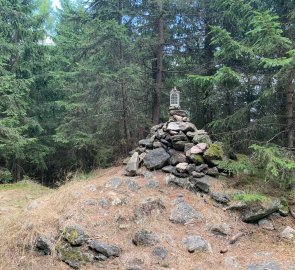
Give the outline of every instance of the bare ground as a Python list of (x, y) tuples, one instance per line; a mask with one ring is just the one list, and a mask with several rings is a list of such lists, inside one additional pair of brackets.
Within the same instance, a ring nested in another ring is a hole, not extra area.
[[(195, 194), (187, 190), (167, 187), (165, 183), (165, 174), (158, 172), (153, 173), (149, 178), (159, 181), (159, 187), (151, 190), (145, 186), (149, 180), (143, 176), (132, 178), (141, 188), (137, 191), (131, 191), (127, 188), (126, 181), (129, 177), (123, 176), (123, 167), (117, 167), (106, 170), (99, 170), (93, 178), (89, 180), (70, 182), (53, 193), (46, 190), (40, 193), (32, 191), (8, 190), (0, 191), (0, 269), (6, 270), (71, 269), (64, 263), (58, 260), (56, 254), (48, 256), (39, 256), (32, 249), (36, 237), (41, 234), (46, 236), (54, 241), (58, 240), (60, 232), (66, 225), (79, 224), (86, 230), (91, 239), (99, 239), (105, 242), (119, 246), (123, 251), (120, 257), (101, 263), (89, 264), (82, 269), (86, 270), (99, 269), (125, 269), (131, 260), (138, 259), (143, 262), (142, 269), (151, 270), (169, 269), (184, 270), (202, 269), (206, 270), (243, 269), (248, 269), (249, 265), (270, 262), (280, 265), (282, 270), (295, 270), (295, 243), (281, 240), (278, 235), (287, 226), (295, 227), (295, 223), (292, 217), (283, 218), (273, 216), (272, 220), (275, 227), (275, 231), (267, 231), (255, 225), (243, 223), (240, 219), (238, 213), (231, 212), (211, 200), (207, 195)], [(202, 222), (190, 222), (185, 225), (173, 224), (169, 219), (174, 200), (181, 196), (205, 217)], [(156, 259), (152, 254), (153, 247), (137, 247), (132, 244), (132, 237), (137, 229), (144, 229), (152, 231), (158, 235), (160, 242), (157, 246), (165, 247), (168, 251), (168, 256), (163, 260)], [(163, 213), (155, 212), (149, 217), (138, 223), (134, 221), (134, 210), (143, 199), (149, 197), (161, 198), (167, 208)], [(182, 244), (182, 239), (189, 235), (200, 235), (212, 245), (212, 253), (188, 253)], [(224, 237), (218, 237), (211, 234), (207, 229), (207, 225), (214, 223), (228, 223), (231, 228), (231, 235)], [(111, 202), (121, 201), (125, 203), (104, 208), (98, 205), (89, 205), (89, 200), (97, 201), (102, 198), (107, 198)], [(120, 177), (124, 182), (118, 189), (106, 188), (105, 184), (111, 177)], [(244, 232), (245, 236), (241, 238), (233, 245), (229, 245), (229, 239), (238, 232)], [(214, 189), (221, 190), (226, 188), (222, 180), (216, 180)], [(31, 199), (35, 199), (39, 195), (43, 195), (33, 202), (25, 203)], [(14, 205), (20, 198), (23, 203)], [(221, 254), (220, 250), (228, 250), (225, 254)]]

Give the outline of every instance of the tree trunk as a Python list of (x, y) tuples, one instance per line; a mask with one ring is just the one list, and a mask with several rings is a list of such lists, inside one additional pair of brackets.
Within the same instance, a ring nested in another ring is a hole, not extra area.
[[(124, 131), (124, 136), (126, 141), (126, 145), (125, 154), (129, 151), (130, 143), (131, 143), (131, 139), (129, 127), (129, 120), (128, 105), (128, 101), (126, 87), (125, 79), (124, 78), (120, 78), (120, 83), (122, 103), (122, 107)], [(122, 68), (124, 63), (124, 57), (123, 52), (122, 43), (123, 42), (119, 41), (120, 65), (121, 69)], [(121, 11), (123, 7), (122, 6), (122, 2), (123, 1), (119, 0), (118, 5), (119, 3), (118, 23), (120, 25), (122, 25), (122, 16)]]
[(286, 95), (287, 115), (287, 140), (288, 148), (291, 149), (294, 147), (294, 126), (293, 103), (293, 73), (291, 69), (288, 73), (286, 91), (287, 91)]
[(158, 34), (157, 55), (157, 65), (156, 80), (155, 91), (153, 99), (153, 105), (152, 120), (154, 125), (158, 124), (160, 120), (160, 98), (162, 85), (163, 75), (163, 60), (164, 52), (163, 54), (164, 34), (164, 28), (163, 7), (163, 3), (161, 2), (157, 5), (159, 5), (159, 9), (160, 15), (157, 26), (158, 26)]

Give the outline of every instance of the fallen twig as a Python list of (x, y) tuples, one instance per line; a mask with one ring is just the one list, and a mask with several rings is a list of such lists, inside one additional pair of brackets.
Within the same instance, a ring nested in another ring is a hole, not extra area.
[(235, 244), (239, 239), (240, 238), (246, 235), (244, 232), (240, 232), (238, 233), (231, 238), (229, 242), (229, 244)]

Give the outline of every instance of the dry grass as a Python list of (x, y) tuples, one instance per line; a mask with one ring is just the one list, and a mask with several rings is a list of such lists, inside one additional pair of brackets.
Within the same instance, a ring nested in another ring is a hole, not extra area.
[[(278, 241), (277, 235), (281, 228), (287, 225), (293, 226), (291, 218), (273, 220), (278, 231), (266, 232), (252, 225), (242, 223), (237, 215), (227, 212), (221, 207), (215, 205), (209, 198), (198, 196), (186, 190), (166, 188), (163, 173), (155, 173), (154, 178), (160, 182), (160, 188), (150, 190), (144, 187), (147, 181), (144, 177), (137, 177), (133, 179), (142, 187), (138, 192), (131, 192), (124, 183), (118, 190), (107, 189), (104, 185), (112, 176), (128, 179), (122, 175), (122, 168), (118, 167), (110, 169), (97, 171), (91, 179), (80, 181), (73, 181), (52, 192), (47, 190), (43, 192), (47, 193), (35, 200), (40, 203), (38, 208), (30, 210), (24, 205), (11, 213), (0, 217), (0, 254), (1, 258), (0, 269), (9, 270), (70, 269), (68, 266), (56, 259), (56, 255), (39, 257), (32, 249), (36, 237), (41, 234), (56, 241), (59, 236), (59, 232), (68, 224), (78, 224), (85, 228), (90, 237), (118, 245), (123, 251), (122, 256), (98, 265), (88, 265), (84, 270), (101, 269), (125, 269), (129, 261), (136, 258), (143, 260), (147, 270), (165, 269), (190, 270), (199, 264), (206, 269), (233, 269), (226, 258), (235, 257), (243, 267), (253, 261), (262, 261), (257, 254), (261, 252), (269, 252), (272, 259), (285, 264), (289, 261), (295, 264), (294, 255), (289, 243)], [(173, 224), (169, 220), (170, 211), (174, 207), (173, 202), (180, 194), (184, 196), (185, 201), (193, 205), (205, 218), (203, 222), (189, 224), (185, 226)], [(158, 235), (161, 241), (160, 245), (165, 247), (169, 252), (169, 256), (162, 262), (156, 260), (151, 254), (152, 248), (148, 247), (143, 248), (134, 246), (131, 241), (136, 230), (142, 228), (153, 231)], [(164, 213), (156, 213), (139, 223), (134, 222), (133, 210), (145, 197), (154, 197), (161, 198), (166, 206)], [(247, 237), (242, 238), (235, 246), (227, 246), (229, 237), (219, 238), (210, 234), (206, 229), (206, 224), (226, 222), (232, 226), (232, 235), (239, 231), (247, 232)], [(211, 243), (213, 250), (213, 254), (190, 254), (186, 252), (181, 243), (183, 238), (190, 234), (200, 235)], [(96, 205), (88, 205), (84, 203), (86, 199), (98, 200), (105, 197), (111, 201), (115, 198), (125, 199), (127, 204), (112, 206), (107, 210)], [(230, 250), (223, 256), (218, 252), (226, 247)], [(216, 186), (219, 190), (225, 188), (221, 182), (216, 182)]]

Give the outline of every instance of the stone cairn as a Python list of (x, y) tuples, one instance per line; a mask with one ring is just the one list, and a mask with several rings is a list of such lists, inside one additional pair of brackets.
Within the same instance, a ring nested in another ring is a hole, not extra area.
[(205, 130), (198, 130), (194, 124), (190, 122), (186, 112), (177, 107), (170, 107), (169, 112), (170, 116), (169, 121), (152, 127), (147, 138), (139, 141), (139, 146), (129, 154), (133, 155), (125, 161), (126, 167), (126, 175), (131, 176), (136, 176), (140, 166), (144, 166), (150, 170), (160, 170), (173, 175), (178, 178), (201, 178), (207, 175), (215, 177), (219, 175), (218, 164), (223, 158), (222, 144), (218, 142), (213, 143)]

